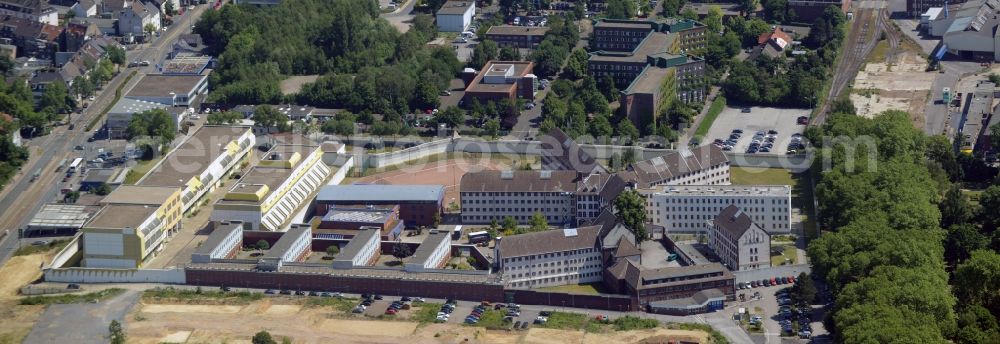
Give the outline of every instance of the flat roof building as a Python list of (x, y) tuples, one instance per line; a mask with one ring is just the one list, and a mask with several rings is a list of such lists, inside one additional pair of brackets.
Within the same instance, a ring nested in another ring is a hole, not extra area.
[(45, 204), (32, 218), (25, 229), (25, 236), (29, 236), (33, 233), (59, 233), (72, 234), (79, 230), (99, 208), (90, 207), (81, 205), (61, 204)]
[(427, 270), (444, 268), (451, 256), (451, 244), (450, 233), (447, 231), (439, 231), (428, 235), (418, 247), (414, 253), (404, 265), (404, 271), (418, 272)]
[(243, 231), (243, 225), (237, 220), (232, 222), (221, 222), (214, 226), (214, 230), (205, 241), (201, 243), (191, 257), (192, 263), (209, 263), (215, 259), (234, 259), (242, 247)]
[(199, 74), (193, 75), (179, 75), (151, 74), (143, 77), (124, 97), (125, 98), (145, 101), (163, 104), (169, 106), (188, 106), (196, 99), (198, 95), (206, 92), (208, 85), (208, 76)]
[(538, 47), (541, 43), (549, 29), (547, 26), (526, 26), (504, 25), (491, 26), (487, 31), (485, 35), (487, 39), (492, 40), (502, 47), (510, 47), (526, 49), (533, 49)]
[(239, 181), (233, 183), (226, 195), (215, 203), (211, 217), (213, 221), (240, 220), (249, 230), (281, 230), (303, 206), (307, 206), (312, 197), (327, 180), (332, 171), (322, 160), (324, 152), (318, 145), (304, 145), (278, 144), (273, 147), (258, 164), (242, 176)]
[(984, 130), (989, 130), (987, 125), (993, 112), (994, 93), (996, 86), (993, 82), (981, 81), (976, 87), (971, 96), (963, 118), (961, 130), (962, 140), (959, 146), (960, 151), (964, 153), (970, 154), (977, 150), (982, 151), (982, 147), (976, 148), (986, 142), (979, 142), (979, 138), (981, 137)]
[(83, 254), (82, 267), (127, 268), (140, 268), (147, 262), (166, 240), (170, 233), (179, 229), (181, 217), (181, 192), (179, 188), (166, 187), (121, 186), (102, 200), (103, 207), (81, 230), (82, 234), (81, 239)]
[(476, 9), (476, 5), (474, 1), (463, 1), (449, 0), (444, 3), (436, 13), (436, 20), (439, 30), (443, 32), (463, 32), (469, 27), (475, 14)]
[(463, 101), (467, 106), (471, 106), (473, 101), (477, 101), (481, 104), (485, 105), (490, 103), (499, 104), (505, 99), (515, 102), (518, 98), (533, 99), (538, 88), (537, 76), (533, 75), (534, 62), (526, 61), (489, 61), (479, 72), (472, 76), (472, 72), (463, 72), (466, 85)]
[(355, 236), (359, 231), (377, 227), (381, 233), (381, 240), (394, 241), (399, 237), (405, 224), (399, 218), (400, 205), (369, 205), (365, 206), (355, 205), (353, 206), (337, 206), (329, 208), (327, 213), (321, 219), (314, 233), (317, 238), (346, 239)]
[(377, 260), (380, 255), (381, 249), (380, 230), (376, 227), (363, 230), (353, 237), (349, 243), (337, 254), (332, 263), (332, 267), (336, 269), (350, 269), (356, 267), (373, 265)]
[(258, 268), (267, 271), (277, 271), (282, 267), (283, 263), (292, 262), (302, 262), (311, 252), (311, 246), (312, 238), (311, 227), (307, 225), (293, 225), (288, 231), (284, 232), (278, 240), (258, 262)]
[[(165, 110), (171, 106), (165, 104), (138, 99), (122, 98), (109, 111), (105, 120), (105, 127), (108, 131), (110, 136), (114, 138), (125, 138), (127, 134), (126, 130), (132, 119), (136, 114), (156, 109)], [(174, 116), (173, 120), (176, 126), (180, 129), (181, 118)]]
[(219, 185), (220, 181), (241, 161), (246, 157), (255, 144), (255, 139), (250, 127), (230, 126), (203, 126), (162, 159), (159, 163), (136, 183), (141, 186), (167, 186), (183, 188), (182, 195), (183, 211), (192, 210), (197, 203), (208, 191)]
[(646, 189), (638, 189), (639, 193), (645, 197), (647, 218), (652, 224), (663, 226), (669, 233), (707, 233), (711, 228), (711, 222), (722, 210), (731, 205), (735, 205), (743, 209), (745, 214), (770, 234), (791, 233), (791, 187), (787, 185), (755, 185), (751, 186), (723, 185), (659, 185)]
[(440, 185), (373, 185), (331, 185), (323, 186), (315, 199), (315, 216), (324, 216), (332, 207), (348, 205), (400, 205), (400, 218), (409, 226), (434, 226), (435, 213), (439, 216), (443, 209), (444, 186)]

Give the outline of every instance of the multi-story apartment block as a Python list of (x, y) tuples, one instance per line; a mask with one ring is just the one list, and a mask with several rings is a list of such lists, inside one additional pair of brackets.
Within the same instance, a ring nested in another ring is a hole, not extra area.
[(593, 50), (588, 65), (589, 72), (597, 78), (611, 76), (619, 89), (623, 89), (622, 105), (625, 113), (638, 127), (643, 127), (675, 99), (685, 102), (698, 102), (703, 100), (706, 87), (704, 80), (705, 67), (704, 60), (694, 56), (700, 56), (706, 44), (706, 27), (695, 21), (689, 20), (666, 19), (662, 21), (624, 20), (601, 20), (595, 24), (591, 46)]
[(538, 89), (537, 77), (533, 73), (534, 63), (529, 61), (490, 61), (477, 73), (469, 69), (462, 74), (466, 87), (463, 100), (467, 107), (475, 101), (485, 105), (490, 103), (501, 104), (505, 99), (515, 103), (518, 98), (533, 99)]
[(544, 215), (549, 224), (573, 224), (576, 213), (575, 207), (578, 176), (577, 171), (511, 171), (484, 171), (464, 174), (460, 183), (460, 194), (463, 223), (474, 224), (485, 224), (495, 220), (499, 221), (508, 216), (512, 217), (521, 224), (527, 224), (536, 211)]
[(628, 187), (629, 183), (620, 175), (622, 174), (593, 174), (582, 177), (578, 184), (576, 192), (576, 215), (577, 223), (591, 222), (597, 219), (603, 210), (610, 208), (616, 197)]
[(710, 221), (716, 218), (720, 211), (732, 205), (740, 207), (749, 218), (769, 233), (789, 233), (791, 229), (791, 187), (786, 185), (725, 186), (717, 185), (661, 185), (639, 190), (646, 200), (646, 208), (647, 218), (655, 225), (662, 226), (669, 232), (706, 233), (710, 228)]
[(588, 226), (590, 227), (570, 228), (530, 233), (500, 238), (495, 247), (495, 256), (507, 286), (515, 288), (531, 288), (586, 283), (601, 281), (603, 268), (599, 238), (600, 226)]
[(706, 145), (689, 150), (684, 149), (667, 153), (663, 155), (631, 164), (629, 171), (633, 173), (632, 179), (639, 188), (646, 188), (657, 185), (730, 185), (730, 163), (724, 152), (718, 147), (714, 145)]
[(182, 196), (183, 211), (188, 212), (211, 190), (220, 185), (224, 177), (246, 157), (255, 144), (255, 139), (250, 127), (240, 126), (204, 126), (188, 138), (159, 162), (136, 184), (142, 186), (182, 187)]
[(503, 25), (497, 25), (490, 28), (485, 35), (487, 39), (494, 41), (501, 47), (512, 47), (526, 49), (533, 49), (538, 47), (541, 43), (549, 29), (548, 27), (542, 26), (525, 26)]
[(709, 237), (709, 246), (719, 257), (722, 263), (732, 270), (739, 271), (757, 269), (770, 267), (770, 235), (754, 222), (738, 206), (730, 205), (721, 211), (713, 222)]
[(310, 195), (316, 193), (325, 183), (332, 170), (321, 160), (324, 153), (320, 146), (280, 144), (273, 147), (259, 163), (242, 177), (238, 182), (234, 183), (227, 194), (215, 204), (210, 218), (215, 221), (234, 220), (243, 221), (248, 230), (280, 230), (302, 206), (306, 206), (311, 199)]
[(83, 254), (82, 266), (87, 267), (120, 268), (139, 268), (152, 257), (172, 231), (179, 229), (182, 211), (181, 190), (177, 187), (121, 186), (101, 201), (103, 207), (80, 229)]

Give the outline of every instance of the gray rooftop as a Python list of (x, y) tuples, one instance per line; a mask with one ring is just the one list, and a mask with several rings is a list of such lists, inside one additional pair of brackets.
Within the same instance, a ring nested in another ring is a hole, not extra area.
[(196, 255), (210, 255), (214, 249), (218, 246), (235, 231), (242, 233), (243, 223), (239, 221), (231, 221), (233, 222), (219, 223), (205, 241), (198, 247), (194, 253)]
[(293, 244), (302, 236), (307, 236), (311, 237), (311, 227), (306, 225), (301, 226), (293, 226), (281, 236), (281, 237), (268, 251), (262, 258), (281, 259), (287, 251), (291, 249)]
[(151, 102), (127, 98), (121, 98), (108, 113), (125, 113), (132, 114), (146, 111), (154, 109), (165, 109), (169, 106), (159, 103)]
[(357, 202), (362, 203), (367, 202), (390, 201), (432, 201), (436, 202), (442, 199), (444, 191), (444, 186), (440, 185), (360, 185), (328, 185), (323, 187), (316, 197), (316, 201), (321, 202), (325, 201), (332, 202)]
[(90, 217), (91, 215), (86, 206), (79, 205), (57, 204), (46, 204), (37, 212), (28, 224), (28, 229), (45, 228), (81, 228)]
[(577, 228), (557, 229), (503, 237), (500, 243), (500, 253), (503, 258), (525, 256), (590, 248), (596, 248), (598, 244), (598, 236), (601, 226), (590, 226)]
[(725, 299), (726, 295), (721, 290), (714, 288), (700, 291), (694, 294), (690, 297), (666, 300), (650, 302), (650, 307), (655, 308), (680, 310), (689, 309), (696, 309), (706, 306), (709, 301)]
[(422, 265), (431, 255), (442, 241), (450, 241), (451, 231), (437, 231), (439, 232), (428, 235), (409, 259), (409, 264), (418, 264)]
[(446, 1), (436, 13), (438, 15), (460, 15), (465, 13), (470, 7), (474, 6), (474, 1)]
[(381, 231), (377, 228), (373, 227), (358, 232), (351, 240), (341, 251), (337, 256), (337, 260), (353, 260), (354, 257), (359, 254), (361, 250), (373, 236), (381, 237)]

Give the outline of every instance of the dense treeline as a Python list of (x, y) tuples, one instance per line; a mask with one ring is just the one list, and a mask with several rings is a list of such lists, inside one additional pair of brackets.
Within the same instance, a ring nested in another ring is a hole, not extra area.
[[(840, 343), (944, 343), (950, 340), (959, 343), (995, 343), (1000, 335), (996, 318), (1000, 315), (1000, 256), (996, 252), (1000, 243), (994, 223), (999, 218), (996, 209), (1000, 208), (1000, 186), (991, 186), (983, 195), (978, 208), (969, 203), (955, 183), (961, 176), (953, 148), (944, 137), (927, 137), (912, 126), (907, 112), (888, 111), (872, 119), (858, 117), (851, 113), (834, 113), (823, 128), (807, 133), (814, 142), (823, 142), (818, 156), (829, 157), (830, 169), (821, 174), (816, 193), (820, 206), (820, 222), (833, 231), (812, 241), (808, 249), (816, 273), (824, 277), (836, 302), (828, 324)], [(850, 110), (848, 105), (833, 108)]]
[[(782, 58), (772, 59), (762, 54), (758, 58), (733, 65), (729, 77), (724, 86), (727, 99), (743, 103), (776, 106), (813, 107), (818, 101), (824, 83), (831, 73), (831, 69), (844, 36), (841, 27), (847, 20), (842, 11), (832, 6), (827, 8), (823, 15), (813, 23), (809, 36), (804, 40), (804, 44), (813, 50), (788, 60)], [(760, 31), (759, 24), (753, 23), (754, 27), (746, 27), (747, 31)], [(743, 39), (749, 39), (751, 35), (747, 32)]]
[(219, 64), (210, 81), (215, 87), (210, 97), (214, 101), (233, 104), (278, 103), (285, 100), (279, 89), (279, 81), (288, 75), (323, 74), (323, 78), (314, 85), (306, 87), (293, 100), (312, 105), (350, 108), (357, 111), (368, 110), (381, 113), (407, 113), (412, 109), (436, 106), (436, 95), (458, 71), (461, 66), (449, 48), (426, 48), (424, 44), (437, 34), (433, 19), (425, 14), (416, 16), (411, 30), (402, 35), (386, 21), (380, 18), (377, 3), (368, 0), (323, 1), (317, 0), (290, 0), (273, 7), (225, 6), (222, 10), (206, 12), (194, 30), (203, 36), (210, 52), (219, 56)]

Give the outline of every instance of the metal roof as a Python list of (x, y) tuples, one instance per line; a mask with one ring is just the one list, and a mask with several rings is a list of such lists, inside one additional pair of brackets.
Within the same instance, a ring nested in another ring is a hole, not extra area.
[(443, 198), (444, 189), (444, 185), (390, 185), (361, 184), (357, 185), (329, 185), (322, 187), (315, 200), (319, 202), (326, 201), (339, 202), (350, 201), (362, 202), (385, 201), (439, 201)]

